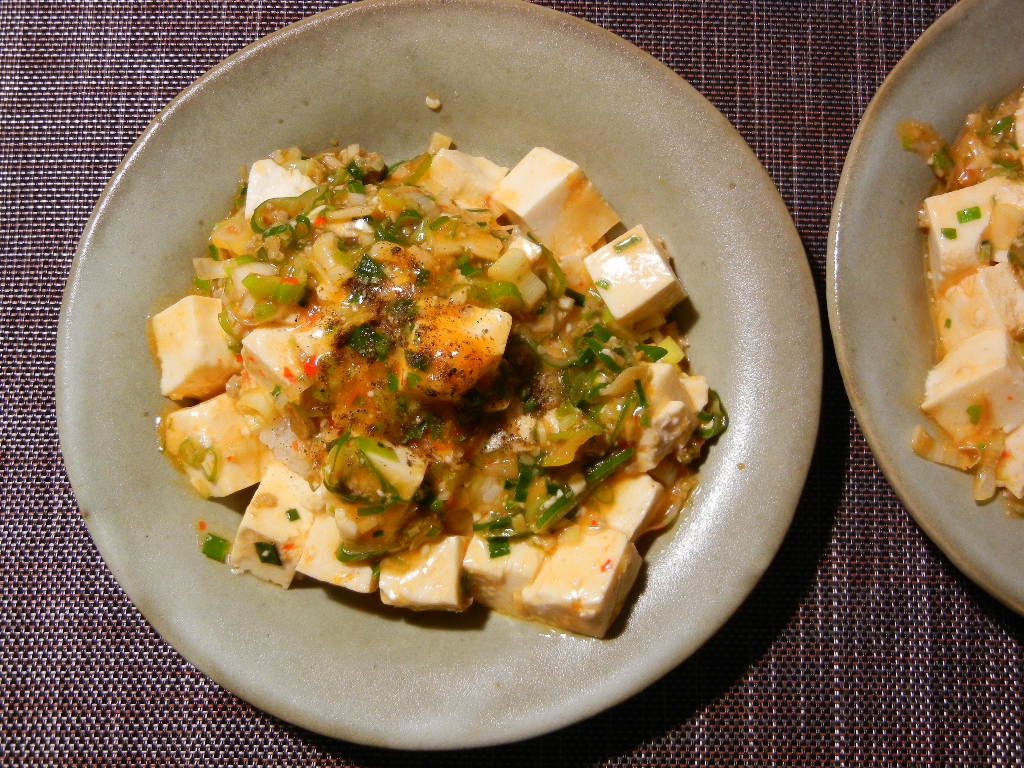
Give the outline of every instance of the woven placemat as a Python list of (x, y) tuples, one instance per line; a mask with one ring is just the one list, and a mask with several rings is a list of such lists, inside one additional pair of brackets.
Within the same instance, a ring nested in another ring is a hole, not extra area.
[[(730, 765), (1024, 765), (1024, 622), (964, 579), (920, 533), (876, 467), (847, 404), (834, 358), (827, 354), (820, 444), (792, 530), (773, 566), (735, 617), (696, 655), (648, 690), (605, 714), (554, 734), (507, 747), (448, 754), (393, 753), (326, 739), (273, 719), (217, 687), (162, 641), (125, 596), (100, 558), (82, 522), (61, 463), (54, 413), (54, 353), (60, 298), (79, 234), (109, 174), (160, 107), (203, 72), (250, 41), (333, 4), (290, 0), (198, 2), (0, 2), (0, 408), (2, 583), (0, 605), (0, 765), (236, 765), (298, 766), (513, 765), (715, 766)], [(545, 4), (602, 25), (652, 53), (688, 80), (733, 122), (761, 158), (793, 213), (822, 296), (829, 214), (844, 155), (860, 115), (886, 73), (924, 29), (952, 4), (950, 0), (789, 0), (785, 2), (550, 0)]]

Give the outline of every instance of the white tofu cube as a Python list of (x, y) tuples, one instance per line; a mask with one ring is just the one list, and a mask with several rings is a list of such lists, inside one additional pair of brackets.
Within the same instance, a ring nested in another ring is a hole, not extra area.
[(167, 416), (164, 437), (165, 451), (182, 466), (189, 480), (199, 493), (207, 497), (223, 497), (253, 485), (259, 482), (269, 457), (267, 450), (259, 438), (256, 423), (240, 412), (233, 397), (225, 393), (191, 407), (175, 411)]
[(623, 533), (632, 541), (651, 527), (661, 511), (665, 493), (663, 485), (646, 474), (635, 474), (621, 477), (603, 486), (588, 499), (576, 516), (582, 525), (594, 528), (605, 526)]
[(342, 541), (338, 528), (332, 516), (324, 514), (315, 517), (305, 539), (301, 557), (296, 568), (298, 572), (315, 579), (361, 593), (371, 593), (377, 590), (377, 578), (373, 565), (368, 562), (359, 562), (345, 563), (338, 559), (338, 551)]
[(997, 428), (1009, 432), (1024, 423), (1024, 369), (1015, 343), (1003, 329), (983, 331), (968, 339), (946, 355), (927, 375), (923, 408), (957, 442), (978, 436), (988, 429)]
[(984, 267), (968, 275), (949, 288), (936, 302), (936, 319), (940, 339), (945, 350), (950, 350), (981, 331), (992, 329), (1004, 329), (1015, 335), (1024, 329), (1024, 290), (1016, 276), (1015, 268), (1007, 262)]
[(380, 565), (379, 587), (382, 603), (419, 610), (447, 610), (460, 611), (468, 606), (469, 601), (462, 588), (462, 564), (469, 537), (465, 536), (446, 536), (426, 543), (415, 549), (391, 555), (382, 559)]
[(151, 324), (157, 355), (161, 370), (161, 393), (174, 400), (190, 398), (202, 400), (222, 392), (228, 379), (242, 368), (237, 355), (228, 348), (230, 340), (217, 319), (223, 307), (220, 299), (201, 296), (187, 296), (151, 318)]
[(486, 309), (470, 305), (437, 303), (423, 305), (406, 349), (418, 360), (416, 366), (409, 362), (409, 354), (403, 361), (401, 379), (406, 390), (440, 398), (455, 398), (471, 389), (482, 378), (496, 368), (504, 352), (512, 324), (511, 315), (497, 308)]
[(299, 330), (292, 328), (256, 328), (245, 336), (242, 342), (242, 364), (251, 379), (269, 391), (276, 392), (290, 402), (298, 401), (302, 393), (314, 383), (316, 374), (310, 375), (305, 368), (307, 363), (330, 351), (332, 334), (320, 328)]
[(527, 257), (532, 264), (536, 264), (541, 258), (543, 254), (541, 245), (524, 234), (516, 227), (513, 231), (513, 235), (507, 242), (505, 248), (505, 253), (514, 249), (522, 251)]
[(584, 258), (584, 264), (599, 293), (616, 320), (628, 325), (648, 317), (666, 313), (686, 297), (686, 293), (660, 246), (652, 240), (644, 228), (639, 225)]
[(244, 214), (247, 221), (251, 218), (257, 207), (262, 203), (270, 199), (296, 197), (316, 186), (315, 182), (307, 176), (294, 168), (285, 168), (270, 158), (257, 161), (251, 166), (248, 177)]
[(332, 515), (340, 535), (347, 549), (361, 552), (378, 548), (392, 542), (414, 510), (414, 506), (409, 504), (396, 504), (381, 512), (373, 514), (360, 514), (360, 507), (329, 494), (327, 504), (327, 512)]
[(590, 636), (603, 637), (619, 612), (639, 572), (641, 557), (627, 535), (610, 528), (594, 530), (577, 524), (560, 533), (556, 548), (547, 557), (533, 582), (523, 589), (521, 595), (523, 607), (529, 616), (557, 627)]
[(430, 167), (421, 182), (422, 186), (436, 196), (446, 195), (457, 204), (466, 208), (483, 208), (499, 182), (507, 173), (508, 169), (500, 166), (483, 157), (475, 157), (461, 151), (444, 148), (437, 151), (432, 159)]
[(559, 258), (564, 254), (580, 254), (589, 251), (609, 229), (619, 222), (619, 216), (604, 199), (577, 164), (543, 147), (535, 147), (499, 183), (490, 198), (498, 210), (510, 214), (521, 222)]
[[(602, 391), (604, 395), (614, 397), (625, 395), (635, 390), (638, 380), (648, 402), (646, 410), (646, 425), (639, 419), (625, 419), (622, 428), (623, 437), (637, 448), (629, 467), (632, 472), (645, 472), (655, 467), (672, 449), (682, 449), (698, 425), (697, 413), (706, 405), (707, 394), (698, 377), (691, 377), (697, 380), (690, 382), (677, 366), (664, 363), (644, 363), (625, 370)], [(693, 396), (702, 396), (704, 401), (695, 401)]]
[(241, 520), (228, 560), (228, 565), (241, 572), (249, 572), (262, 579), (288, 588), (302, 554), (304, 541), (315, 517), (323, 508), (323, 500), (304, 478), (294, 473), (278, 462), (273, 462), (268, 467)]
[(987, 233), (987, 237), (992, 244), (992, 259), (997, 262), (1004, 262), (1008, 260), (1009, 249), (1021, 233), (1024, 226), (1024, 183), (1007, 180), (1006, 185), (998, 190), (994, 197), (994, 204)]
[(487, 538), (474, 533), (469, 543), (463, 562), (463, 567), (468, 578), (468, 587), (475, 600), (497, 611), (514, 616), (524, 616), (521, 600), (521, 591), (535, 578), (544, 560), (544, 550), (527, 539), (514, 539), (509, 541), (509, 554), (492, 558)]
[(979, 184), (926, 198), (924, 205), (926, 219), (929, 231), (928, 249), (930, 274), (936, 293), (940, 293), (944, 286), (962, 277), (964, 273), (986, 263), (979, 255), (979, 248), (990, 221), (996, 193), (1008, 183), (1002, 178), (994, 178)]
[(695, 411), (700, 412), (707, 406), (709, 399), (709, 386), (706, 377), (699, 375), (683, 375), (681, 381), (689, 397), (691, 406)]

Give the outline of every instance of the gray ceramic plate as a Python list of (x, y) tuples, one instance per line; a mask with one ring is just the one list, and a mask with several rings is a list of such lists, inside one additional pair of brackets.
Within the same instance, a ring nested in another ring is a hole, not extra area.
[(932, 174), (916, 155), (902, 150), (895, 126), (907, 117), (930, 123), (951, 140), (965, 115), (983, 104), (996, 101), (1024, 83), (1024, 62), (1019, 55), (1024, 28), (1019, 0), (963, 0), (928, 29), (892, 71), (869, 106), (854, 137), (843, 172), (832, 217), (828, 268), (830, 324), (838, 358), (855, 413), (884, 473), (923, 530), (965, 574), (1009, 606), (1024, 614), (1024, 520), (1009, 516), (1000, 502), (978, 505), (972, 501), (970, 476), (916, 458), (909, 445), (914, 426), (926, 422), (919, 410), (926, 373), (932, 364), (933, 347), (916, 210), (931, 188)]
[[(309, 729), (349, 740), (403, 748), (451, 748), (507, 742), (553, 730), (628, 698), (680, 663), (710, 637), (743, 601), (775, 554), (800, 496), (816, 433), (820, 393), (821, 353), (817, 309), (805, 254), (778, 192), (743, 140), (714, 108), (668, 69), (620, 38), (576, 19), (525, 3), (487, 0), (385, 1), (344, 7), (285, 29), (232, 56), (175, 99), (149, 127), (115, 174), (88, 223), (74, 263), (61, 318), (57, 377), (60, 433), (68, 472), (95, 543), (128, 595), (168, 642), (216, 681), (259, 707)], [(358, 142), (396, 160), (420, 151), (434, 129), (456, 137), (462, 148), (511, 165), (535, 144), (547, 146), (580, 162), (627, 222), (642, 222), (666, 238), (699, 314), (691, 330), (693, 363), (718, 388), (731, 411), (732, 427), (712, 449), (687, 518), (652, 544), (635, 598), (609, 640), (582, 639), (475, 610), (463, 616), (426, 616), (373, 608), (373, 602), (316, 586), (285, 591), (231, 572), (197, 553), (194, 526), (200, 517), (230, 531), (238, 512), (195, 497), (157, 450), (153, 419), (165, 409), (146, 341), (146, 318), (189, 287), (189, 258), (203, 251), (208, 228), (226, 212), (238, 170), (279, 146), (323, 147), (335, 141)], [(427, 94), (444, 102), (437, 114), (423, 106)]]

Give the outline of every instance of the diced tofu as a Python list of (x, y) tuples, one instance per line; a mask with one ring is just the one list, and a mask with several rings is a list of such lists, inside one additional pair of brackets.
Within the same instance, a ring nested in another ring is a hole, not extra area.
[(187, 296), (154, 316), (151, 321), (157, 356), (161, 366), (161, 393), (172, 399), (179, 400), (187, 398), (206, 399), (223, 391), (227, 380), (241, 368), (236, 354), (228, 348), (230, 339), (219, 323), (218, 316), (222, 310), (221, 299), (199, 296)]
[(998, 428), (1008, 432), (1024, 423), (1024, 369), (1014, 343), (1005, 330), (997, 329), (979, 332), (947, 354), (928, 374), (922, 408), (929, 415), (958, 442), (992, 428)]
[(227, 563), (238, 571), (249, 572), (262, 579), (288, 588), (302, 554), (304, 541), (316, 514), (322, 509), (323, 501), (304, 478), (292, 472), (280, 463), (273, 462), (268, 467), (241, 520)]
[(959, 278), (965, 273), (987, 262), (979, 258), (979, 247), (990, 220), (995, 196), (1007, 183), (1004, 179), (996, 178), (978, 184), (927, 198), (923, 201), (929, 232), (928, 250), (930, 275), (937, 293), (950, 282)]
[(462, 610), (468, 606), (469, 601), (462, 588), (462, 564), (469, 536), (447, 536), (434, 541), (430, 541), (413, 550), (403, 552), (383, 558), (380, 564), (379, 587), (382, 603), (419, 610)]
[(594, 530), (578, 524), (563, 531), (553, 552), (548, 555), (534, 581), (523, 589), (521, 595), (523, 606), (528, 615), (549, 624), (575, 632), (596, 637), (603, 637), (616, 617), (639, 572), (641, 557), (627, 536), (621, 532), (610, 528)]
[(396, 504), (381, 512), (373, 514), (360, 514), (360, 507), (330, 495), (327, 504), (327, 512), (332, 515), (342, 540), (351, 545), (351, 550), (364, 551), (384, 546), (393, 541), (414, 508), (411, 504)]
[(314, 519), (306, 537), (301, 557), (296, 569), (300, 573), (315, 579), (361, 593), (371, 593), (377, 590), (377, 578), (373, 565), (368, 562), (343, 563), (336, 557), (342, 540), (338, 528), (333, 517), (329, 515), (319, 515)]
[(683, 375), (681, 381), (690, 399), (690, 404), (695, 411), (700, 412), (707, 406), (709, 399), (709, 386), (706, 377), (699, 375)]
[(590, 250), (610, 228), (619, 222), (619, 217), (588, 179), (577, 164), (543, 147), (535, 147), (500, 182), (490, 198), (498, 209), (515, 217), (559, 258), (564, 254), (582, 254)]
[(222, 497), (259, 483), (269, 454), (258, 436), (255, 424), (240, 412), (233, 397), (225, 393), (191, 407), (175, 411), (167, 416), (164, 437), (165, 450), (181, 465), (190, 481), (199, 493), (208, 497)]
[(528, 237), (516, 228), (513, 235), (506, 244), (505, 253), (514, 249), (522, 251), (533, 265), (541, 259), (543, 252), (541, 245)]
[[(673, 449), (682, 449), (697, 427), (697, 414), (706, 404), (707, 394), (698, 376), (692, 382), (676, 366), (663, 363), (645, 363), (627, 369), (602, 391), (604, 395), (613, 397), (625, 395), (634, 390), (638, 380), (647, 400), (647, 427), (635, 419), (627, 419), (623, 424), (623, 438), (636, 445), (636, 452), (630, 466), (632, 472), (645, 472), (653, 468)], [(703, 396), (703, 401), (693, 398)]]
[(646, 474), (637, 474), (622, 477), (603, 487), (591, 497), (581, 509), (577, 516), (582, 525), (597, 527), (604, 525), (625, 534), (630, 540), (634, 540), (651, 526), (660, 511), (665, 494), (663, 485)]
[(544, 551), (529, 540), (510, 540), (509, 555), (492, 558), (487, 539), (475, 533), (469, 542), (463, 562), (463, 567), (468, 577), (468, 587), (474, 599), (482, 604), (508, 615), (525, 616), (521, 603), (521, 592), (535, 577), (544, 561)]
[(267, 200), (278, 198), (296, 197), (316, 186), (315, 182), (304, 174), (293, 168), (285, 168), (270, 158), (254, 162), (249, 171), (246, 193), (245, 212), (246, 221), (250, 220), (257, 207)]
[(439, 398), (453, 398), (465, 393), (496, 368), (504, 352), (512, 324), (511, 316), (498, 308), (485, 309), (470, 305), (432, 304), (423, 306), (413, 329), (401, 373), (401, 379), (407, 390)]
[(1007, 181), (1005, 186), (996, 191), (987, 236), (992, 246), (992, 260), (999, 262), (1007, 262), (1009, 250), (1024, 228), (1024, 183)]
[(1015, 335), (1024, 329), (1024, 290), (1016, 276), (1015, 268), (1007, 262), (981, 268), (969, 274), (947, 290), (936, 303), (936, 317), (940, 339), (945, 349), (950, 350), (981, 331), (992, 329), (1004, 329)]
[(320, 328), (301, 330), (290, 328), (257, 328), (245, 336), (242, 342), (243, 366), (253, 380), (270, 391), (276, 390), (290, 402), (297, 401), (303, 392), (313, 384), (315, 377), (306, 373), (306, 363), (314, 360), (320, 355), (330, 351), (332, 334)]
[(686, 294), (669, 261), (659, 245), (652, 240), (644, 228), (638, 225), (585, 258), (583, 263), (614, 318), (623, 324), (632, 324), (647, 317), (664, 314), (685, 298)]
[(506, 175), (508, 169), (500, 166), (483, 157), (475, 157), (461, 151), (444, 148), (437, 151), (433, 158), (429, 169), (422, 180), (422, 186), (435, 195), (447, 194), (456, 204), (466, 208), (485, 208), (488, 199), (501, 179)]

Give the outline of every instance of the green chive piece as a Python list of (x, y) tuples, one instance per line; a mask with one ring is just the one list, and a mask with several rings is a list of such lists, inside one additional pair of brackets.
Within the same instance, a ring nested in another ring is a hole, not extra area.
[(652, 361), (657, 361), (668, 354), (668, 350), (663, 347), (656, 345), (645, 345), (641, 344), (637, 346), (637, 350), (647, 357), (648, 360)]
[(296, 508), (291, 508), (286, 511), (285, 514), (288, 520), (294, 522), (300, 519), (300, 515)]
[(974, 405), (968, 406), (966, 410), (971, 424), (976, 425), (980, 422), (982, 411), (982, 406), (975, 403)]
[(596, 463), (586, 470), (585, 475), (586, 481), (588, 486), (592, 486), (601, 482), (613, 474), (616, 470), (627, 462), (633, 456), (635, 449), (631, 446), (611, 454)]
[(208, 558), (221, 562), (225, 562), (230, 549), (230, 542), (226, 539), (211, 533), (206, 533), (201, 544), (201, 552)]
[(623, 251), (640, 242), (641, 238), (637, 235), (633, 235), (612, 246), (615, 252), (619, 252)]
[(509, 538), (489, 538), (488, 541), (489, 554), (491, 559), (510, 555), (511, 550)]
[(958, 230), (955, 228), (948, 227), (946, 228), (941, 228), (940, 232), (943, 238), (949, 240), (953, 240), (957, 239), (958, 234)]
[(604, 279), (599, 279), (596, 283), (597, 287), (602, 289), (607, 290), (611, 288), (611, 284), (608, 280)]
[(254, 545), (258, 558), (262, 564), (281, 566), (282, 562), (276, 545), (270, 542), (256, 542)]
[(982, 215), (981, 210), (979, 206), (974, 206), (957, 211), (957, 221), (962, 224), (972, 221), (980, 219)]
[(952, 319), (947, 317), (945, 320), (944, 325), (946, 329), (951, 328), (952, 324)]
[(991, 133), (994, 135), (999, 135), (1004, 133), (1014, 126), (1015, 120), (1014, 115), (1008, 115), (1001, 118), (994, 123), (991, 128)]

